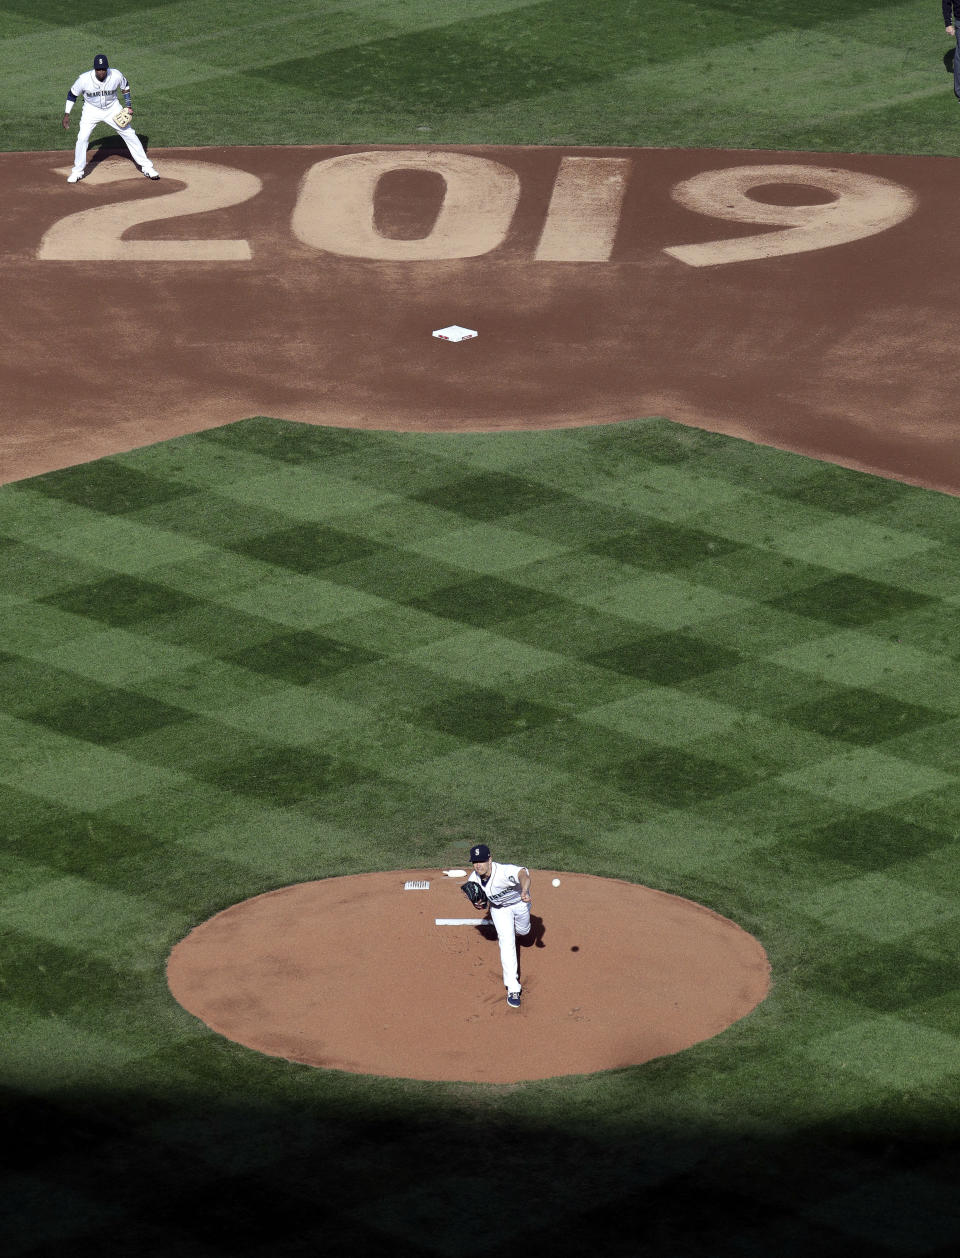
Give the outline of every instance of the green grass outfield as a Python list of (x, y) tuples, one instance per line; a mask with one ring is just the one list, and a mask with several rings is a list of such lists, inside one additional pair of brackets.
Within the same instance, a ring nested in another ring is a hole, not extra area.
[[(960, 938), (960, 680), (956, 674), (960, 507), (956, 499), (654, 420), (600, 428), (469, 437), (356, 432), (254, 419), (0, 489), (0, 756), (3, 1075), (17, 1169), (4, 1186), (13, 1210), (3, 1254), (441, 1254), (580, 1253), (917, 1255), (956, 1252), (960, 1215), (943, 1191), (959, 1172), (956, 954)], [(308, 877), (459, 862), (474, 835), (521, 861), (642, 881), (702, 901), (751, 929), (770, 952), (776, 986), (756, 1012), (715, 1040), (647, 1067), (510, 1088), (416, 1084), (315, 1071), (264, 1057), (219, 1039), (172, 1002), (163, 979), (166, 952), (193, 925), (240, 898)]]
[(0, 84), (0, 150), (71, 148), (59, 125), (66, 89), (103, 49), (134, 83), (137, 127), (155, 147), (256, 143), (523, 143), (724, 147), (959, 154), (960, 113), (943, 60), (952, 43), (944, 34), (938, 0), (794, 0), (594, 0), (479, 0), (457, 7), (444, 0), (286, 0), (198, 0), (117, 6), (104, 0), (4, 0), (0, 5), (0, 56), (7, 69)]

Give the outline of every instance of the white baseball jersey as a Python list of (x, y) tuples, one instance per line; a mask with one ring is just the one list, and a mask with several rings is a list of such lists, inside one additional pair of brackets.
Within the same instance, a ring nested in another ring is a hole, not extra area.
[(102, 82), (97, 78), (94, 70), (87, 71), (79, 76), (70, 89), (71, 93), (78, 98), (82, 97), (85, 103), (102, 110), (106, 110), (117, 104), (117, 93), (129, 91), (129, 85), (124, 75), (117, 68), (110, 68)]
[(520, 870), (526, 868), (515, 865), (491, 862), (491, 874), (485, 884), (475, 869), (467, 880), (476, 881), (482, 886), (492, 907), (507, 907), (520, 902), (521, 896)]

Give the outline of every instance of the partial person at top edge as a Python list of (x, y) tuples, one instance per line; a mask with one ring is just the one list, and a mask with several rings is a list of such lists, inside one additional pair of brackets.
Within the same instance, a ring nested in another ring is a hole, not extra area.
[(942, 11), (946, 33), (957, 41), (957, 45), (953, 51), (953, 59), (952, 66), (954, 78), (954, 91), (956, 96), (960, 101), (960, 33), (960, 0), (942, 0)]

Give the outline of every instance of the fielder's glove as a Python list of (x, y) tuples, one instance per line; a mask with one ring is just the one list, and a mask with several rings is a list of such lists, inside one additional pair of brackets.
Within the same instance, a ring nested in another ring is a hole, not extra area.
[(489, 903), (487, 895), (481, 885), (475, 881), (468, 881), (462, 885), (460, 889), (477, 909), (486, 909)]
[(113, 116), (113, 120), (116, 125), (121, 128), (128, 126), (132, 118), (132, 110), (129, 106), (124, 106), (117, 111)]

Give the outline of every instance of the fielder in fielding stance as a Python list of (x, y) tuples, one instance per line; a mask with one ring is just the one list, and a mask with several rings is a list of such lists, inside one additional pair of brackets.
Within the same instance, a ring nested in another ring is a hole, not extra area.
[(479, 882), (489, 901), (489, 912), (498, 937), (504, 984), (507, 990), (507, 1003), (512, 1008), (519, 1008), (521, 1001), (521, 985), (519, 979), (516, 937), (528, 935), (531, 929), (530, 902), (531, 872), (525, 867), (491, 861), (489, 846), (480, 843), (471, 849), (470, 860), (474, 868), (467, 880)]
[(84, 177), (89, 137), (96, 125), (103, 122), (117, 132), (124, 141), (133, 159), (146, 177), (156, 180), (160, 177), (131, 124), (119, 125), (115, 118), (120, 109), (118, 93), (122, 94), (126, 108), (132, 116), (131, 93), (127, 79), (118, 69), (110, 67), (106, 55), (98, 53), (94, 58), (93, 69), (82, 74), (76, 79), (67, 95), (62, 125), (65, 130), (69, 129), (71, 112), (77, 99), (83, 96), (83, 105), (75, 148), (74, 165), (67, 182), (77, 183)]

